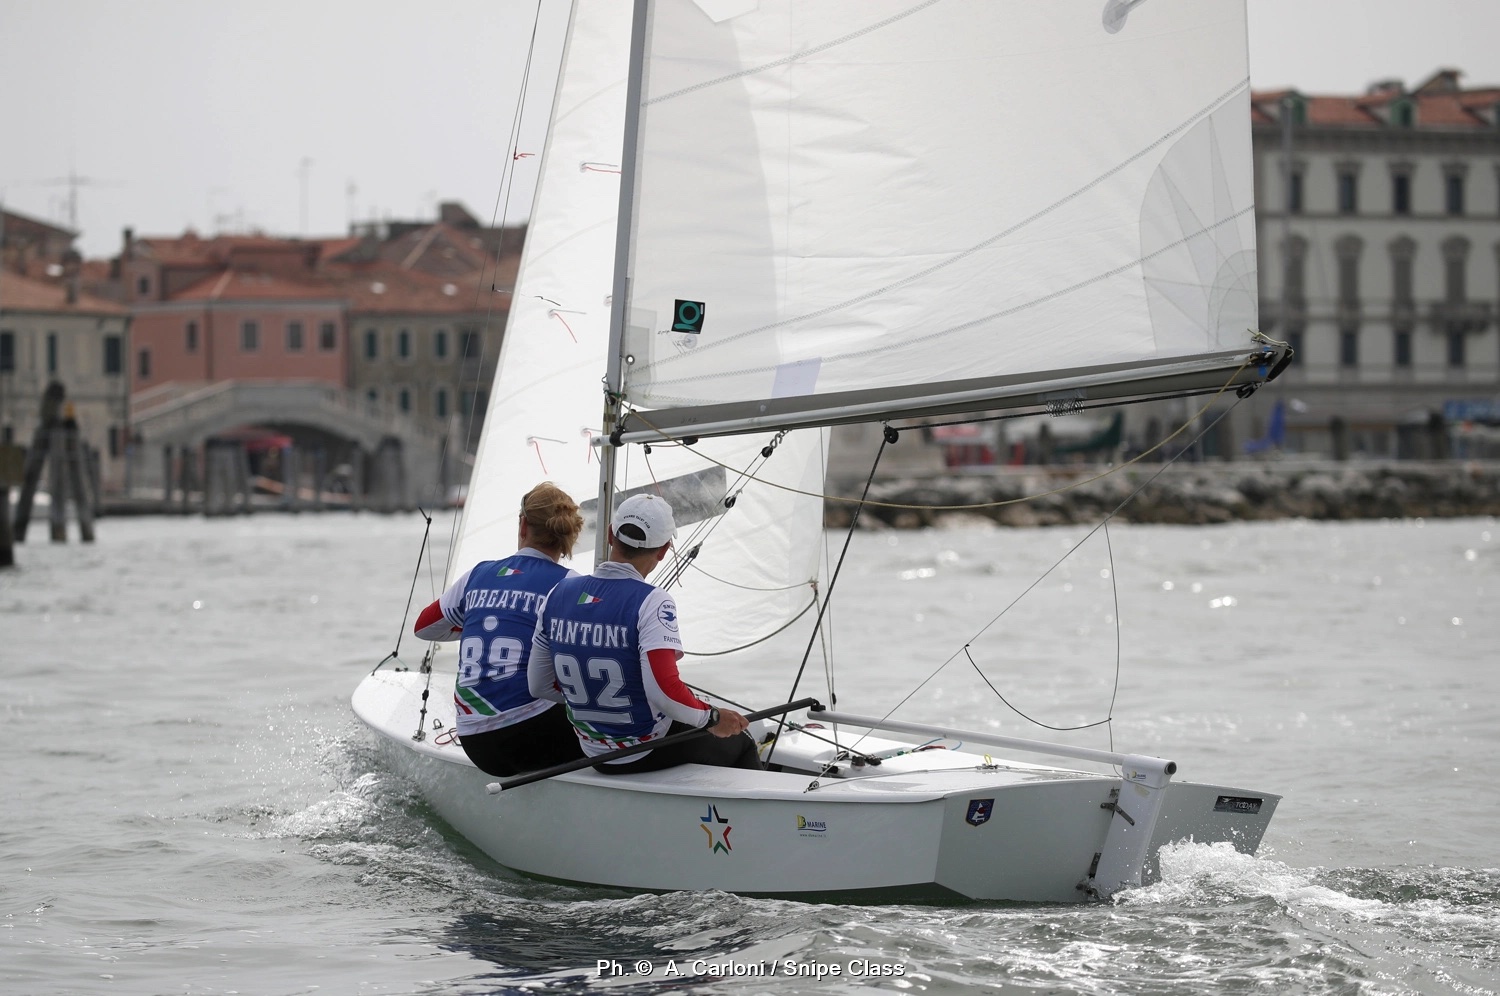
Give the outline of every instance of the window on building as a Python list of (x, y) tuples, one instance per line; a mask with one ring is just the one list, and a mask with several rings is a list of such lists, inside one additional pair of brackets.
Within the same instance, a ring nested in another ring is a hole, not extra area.
[(15, 335), (14, 331), (0, 331), (0, 373), (13, 373), (16, 369), (16, 358)]
[(1300, 322), (1288, 326), (1286, 333), (1286, 340), (1293, 354), (1292, 365), (1298, 365), (1302, 363), (1304, 358), (1304, 327)]
[(367, 359), (376, 359), (378, 355), (378, 334), (376, 329), (367, 329), (365, 333), (364, 342), (364, 354)]
[(1464, 176), (1458, 172), (1450, 172), (1445, 177), (1445, 209), (1447, 214), (1451, 216), (1459, 216), (1464, 214)]
[(1357, 237), (1347, 236), (1338, 240), (1335, 245), (1338, 270), (1338, 298), (1340, 306), (1346, 308), (1357, 307), (1359, 302), (1359, 282), (1358, 278), (1359, 258), (1362, 248), (1362, 243)]
[(253, 320), (246, 320), (241, 323), (241, 348), (243, 352), (254, 352), (259, 350), (259, 337), (258, 322)]
[(463, 359), (468, 360), (479, 358), (480, 346), (478, 330), (471, 326), (459, 329), (460, 343), (460, 354)]
[(1283, 270), (1283, 290), (1287, 303), (1299, 306), (1305, 301), (1305, 260), (1307, 248), (1306, 240), (1294, 235), (1284, 247)]
[(337, 347), (337, 331), (335, 322), (322, 322), (319, 328), (319, 346), (320, 350), (328, 352), (334, 351)]
[(46, 372), (50, 375), (54, 375), (58, 372), (59, 364), (59, 347), (58, 334), (54, 332), (48, 332), (46, 338)]
[(400, 409), (403, 413), (410, 412), (411, 408), (411, 394), (410, 390), (406, 388), (401, 388), (398, 394), (398, 404)]
[(1337, 174), (1337, 193), (1338, 211), (1342, 214), (1356, 214), (1358, 209), (1358, 197), (1357, 174), (1352, 168), (1340, 168)]
[(411, 334), (409, 330), (405, 329), (400, 329), (397, 334), (396, 347), (397, 355), (401, 360), (409, 359), (411, 354)]
[(301, 352), (304, 347), (304, 332), (303, 323), (299, 321), (291, 321), (286, 324), (286, 351), (291, 352)]
[(1287, 209), (1290, 214), (1301, 214), (1304, 209), (1303, 205), (1304, 201), (1303, 192), (1304, 187), (1302, 170), (1292, 170), (1288, 190), (1288, 200)]
[(366, 400), (368, 405), (372, 408), (378, 405), (379, 397), (378, 392), (375, 388), (371, 388), (366, 391)]
[(1412, 332), (1404, 330), (1399, 330), (1394, 333), (1393, 346), (1393, 363), (1396, 368), (1409, 369), (1412, 365)]
[(1339, 338), (1339, 360), (1340, 366), (1346, 369), (1352, 369), (1358, 366), (1358, 330), (1350, 325), (1340, 329)]
[(1401, 308), (1411, 308), (1414, 301), (1413, 266), (1416, 247), (1414, 240), (1403, 236), (1392, 241), (1389, 248), (1392, 262), (1392, 300), (1394, 305)]
[(448, 337), (446, 329), (440, 328), (434, 331), (433, 340), (433, 354), (436, 359), (443, 360), (447, 358), (448, 352)]
[(446, 418), (449, 413), (449, 398), (447, 388), (438, 387), (434, 393), (434, 415), (438, 418)]
[(120, 335), (105, 335), (103, 341), (103, 373), (108, 376), (120, 375), (123, 371), (123, 341)]
[(1392, 104), (1390, 113), (1392, 126), (1406, 128), (1414, 127), (1415, 119), (1415, 113), (1413, 103), (1409, 100), (1401, 100)]
[(137, 363), (137, 379), (141, 381), (149, 380), (151, 376), (151, 355), (149, 349), (142, 349), (138, 350)]
[(191, 353), (198, 351), (199, 335), (199, 328), (196, 321), (188, 321), (185, 326), (185, 351)]
[(1410, 215), (1411, 207), (1410, 197), (1411, 179), (1408, 173), (1399, 173), (1392, 176), (1392, 210), (1395, 215)]
[(1460, 368), (1464, 366), (1466, 361), (1466, 334), (1462, 331), (1450, 330), (1447, 334), (1447, 363), (1450, 368)]
[(149, 277), (143, 276), (137, 277), (136, 286), (138, 296), (147, 296), (150, 292), (151, 282)]
[(122, 432), (119, 425), (113, 424), (108, 427), (107, 440), (108, 455), (112, 458), (116, 458), (120, 456)]
[(1467, 239), (1459, 236), (1446, 240), (1441, 247), (1445, 263), (1445, 300), (1451, 304), (1464, 303), (1467, 299), (1466, 281), (1467, 261), (1470, 245)]

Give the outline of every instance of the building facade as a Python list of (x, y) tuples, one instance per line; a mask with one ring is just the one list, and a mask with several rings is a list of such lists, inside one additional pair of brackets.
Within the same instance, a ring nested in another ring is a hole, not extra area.
[(1500, 301), (1500, 87), (1463, 88), (1458, 71), (1442, 70), (1413, 89), (1389, 80), (1358, 96), (1312, 96), (1293, 91), (1254, 94), (1253, 120), (1262, 329), (1293, 344), (1297, 359), (1278, 381), (1252, 399), (1257, 434), (1270, 424), (1272, 405), (1283, 405), (1286, 450), (1327, 456), (1424, 457), (1491, 455), (1485, 422), (1500, 423), (1500, 335), (1495, 320)]
[(119, 304), (78, 292), (76, 283), (43, 281), (0, 269), (0, 442), (30, 447), (40, 416), (42, 395), (50, 383), (61, 383), (85, 441), (100, 455), (101, 485), (107, 489), (119, 486), (125, 472), (129, 417), (129, 378), (127, 368), (130, 322), (127, 310)]

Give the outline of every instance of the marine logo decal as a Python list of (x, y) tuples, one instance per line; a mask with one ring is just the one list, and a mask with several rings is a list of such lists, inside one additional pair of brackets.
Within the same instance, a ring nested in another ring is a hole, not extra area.
[(711, 852), (717, 852), (729, 853), (732, 849), (728, 837), (732, 828), (729, 824), (728, 818), (720, 815), (715, 805), (709, 805), (704, 816), (700, 818), (702, 828), (708, 837), (708, 842)]
[(674, 319), (671, 331), (680, 333), (701, 334), (706, 310), (706, 306), (704, 302), (676, 299), (674, 307)]
[(970, 799), (966, 816), (966, 822), (974, 826), (978, 826), (986, 822), (992, 814), (994, 802), (994, 798)]

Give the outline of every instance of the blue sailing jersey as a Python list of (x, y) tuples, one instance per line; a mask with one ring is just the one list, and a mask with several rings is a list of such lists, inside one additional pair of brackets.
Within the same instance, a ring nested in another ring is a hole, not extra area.
[(546, 557), (522, 552), (502, 560), (483, 562), (472, 568), (452, 621), (462, 623), (455, 700), (459, 734), (481, 732), (506, 726), (546, 710), (553, 703), (532, 698), (528, 688), (526, 670), (538, 610), (548, 592), (570, 572)]
[(649, 702), (643, 677), (638, 627), (642, 604), (657, 589), (643, 580), (590, 575), (565, 579), (549, 595), (543, 616), (544, 632), (550, 646), (557, 683), (563, 692), (573, 724), (600, 749), (631, 745), (653, 736), (669, 725), (664, 715)]

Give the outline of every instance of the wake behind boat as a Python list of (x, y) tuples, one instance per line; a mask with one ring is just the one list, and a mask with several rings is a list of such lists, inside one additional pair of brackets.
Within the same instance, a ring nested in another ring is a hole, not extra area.
[[(1078, 410), (1113, 403), (1252, 391), (1285, 365), (1287, 349), (1257, 333), (1244, 0), (803, 3), (579, 0), (573, 11), (522, 267), (449, 577), (504, 551), (522, 491), (545, 477), (582, 499), (598, 556), (612, 508), (631, 493), (662, 493), (678, 513), (677, 555), (651, 580), (672, 588), (694, 656), (726, 669), (755, 665), (766, 640), (786, 632), (820, 646), (839, 568), (821, 530), (828, 426), (859, 421), (884, 423), (882, 448), (900, 438), (895, 420)], [(980, 899), (1077, 902), (1151, 881), (1161, 845), (1186, 838), (1255, 851), (1279, 799), (1264, 791), (1178, 780), (1175, 761), (899, 722), (886, 703), (866, 703), (859, 714), (814, 709), (762, 745), (772, 771), (687, 766), (620, 777), (578, 770), (496, 792), (453, 741), (452, 669), (435, 653), (418, 669), (377, 668), (355, 691), (354, 710), (443, 818), (502, 865), (555, 880), (647, 890), (702, 889), (810, 897), (909, 888)], [(990, 624), (977, 619), (968, 646), (1005, 653)], [(844, 671), (838, 701), (861, 703), (857, 676)], [(964, 750), (915, 750), (932, 740), (963, 740)]]

